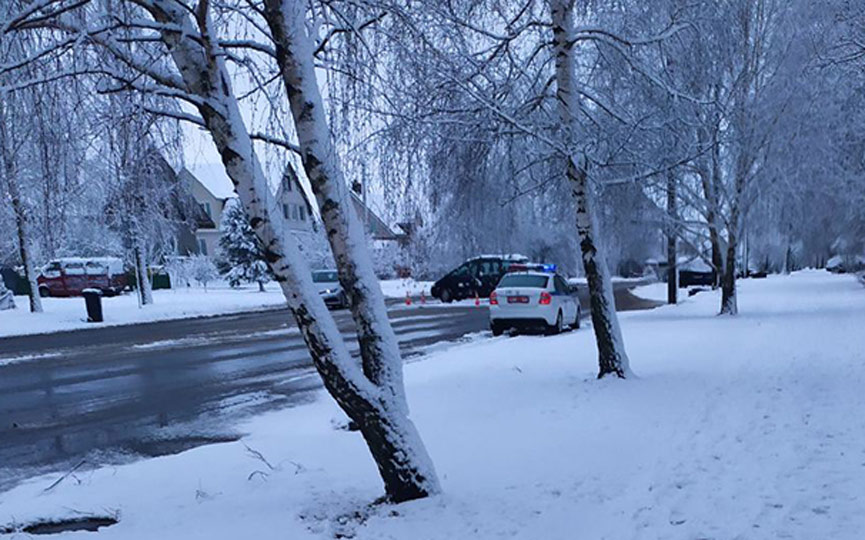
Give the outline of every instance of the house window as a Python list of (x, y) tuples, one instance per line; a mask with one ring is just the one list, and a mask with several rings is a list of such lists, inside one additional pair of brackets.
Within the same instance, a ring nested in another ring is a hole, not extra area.
[(305, 207), (301, 206), (299, 206), (299, 217), (300, 221), (304, 221), (306, 220), (306, 216)]
[(284, 190), (288, 192), (292, 192), (292, 183), (290, 177), (286, 176), (284, 178)]
[(207, 217), (212, 219), (211, 208), (211, 206), (209, 202), (204, 202), (203, 204), (202, 202), (202, 207)]
[(208, 254), (207, 245), (204, 239), (200, 238), (199, 237), (198, 242), (199, 254), (207, 256)]
[(289, 219), (289, 205), (284, 203), (283, 205), (282, 203), (282, 207), (284, 219)]
[(298, 212), (298, 206), (296, 205), (292, 205), (292, 218), (293, 220), (297, 220), (299, 219)]

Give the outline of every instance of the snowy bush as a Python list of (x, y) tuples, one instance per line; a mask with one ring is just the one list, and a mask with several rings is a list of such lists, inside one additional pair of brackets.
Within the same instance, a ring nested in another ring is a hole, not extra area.
[(165, 270), (170, 275), (171, 288), (176, 289), (189, 286), (191, 277), (191, 264), (189, 258), (185, 257), (170, 257), (166, 259), (164, 266)]
[(190, 258), (188, 264), (190, 274), (194, 280), (206, 289), (208, 283), (218, 278), (219, 274), (217, 269), (212, 260), (205, 256), (201, 255), (195, 255)]

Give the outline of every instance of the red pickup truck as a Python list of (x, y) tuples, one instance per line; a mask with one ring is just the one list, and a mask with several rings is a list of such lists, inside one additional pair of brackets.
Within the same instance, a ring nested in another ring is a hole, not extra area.
[(123, 291), (128, 285), (122, 259), (110, 257), (97, 257), (95, 258), (63, 258), (54, 260), (45, 266), (37, 280), (40, 296), (75, 296), (80, 295), (84, 289), (92, 288), (99, 289), (106, 295), (115, 295)]

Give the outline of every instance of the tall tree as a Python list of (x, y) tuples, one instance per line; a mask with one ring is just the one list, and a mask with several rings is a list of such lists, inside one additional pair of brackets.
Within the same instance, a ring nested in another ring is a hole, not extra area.
[(220, 230), (219, 244), (221, 251), (221, 263), (225, 266), (226, 278), (232, 287), (236, 287), (243, 283), (258, 283), (260, 293), (265, 291), (264, 286), (270, 279), (270, 275), (264, 256), (263, 250), (241, 206), (230, 201), (223, 214)]
[(549, 4), (553, 35), (553, 52), (555, 59), (556, 96), (558, 101), (558, 114), (562, 127), (562, 139), (568, 150), (565, 166), (566, 177), (571, 185), (576, 208), (576, 224), (583, 264), (590, 292), (591, 315), (599, 356), (599, 377), (611, 374), (621, 377), (628, 376), (630, 369), (614, 304), (612, 280), (603, 255), (599, 247), (594, 194), (589, 178), (589, 163), (587, 157), (578, 151), (575, 137), (580, 130), (577, 124), (580, 113), (577, 101), (575, 46), (577, 42), (574, 23), (574, 0), (550, 0)]

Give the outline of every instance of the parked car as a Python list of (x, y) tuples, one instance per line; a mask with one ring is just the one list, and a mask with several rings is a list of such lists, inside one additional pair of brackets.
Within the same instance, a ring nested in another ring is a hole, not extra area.
[(65, 258), (53, 260), (43, 268), (37, 279), (40, 296), (74, 296), (81, 295), (82, 291), (89, 288), (101, 290), (105, 295), (115, 295), (120, 293), (129, 286), (121, 258), (99, 257), (97, 258)]
[(470, 259), (435, 282), (430, 290), (431, 296), (437, 298), (446, 303), (467, 298), (472, 298), (476, 295), (485, 298), (489, 296), (503, 276), (507, 273), (513, 264), (528, 262), (528, 258), (521, 255), (484, 255)]
[(548, 335), (562, 332), (565, 327), (579, 328), (580, 324), (581, 310), (575, 287), (569, 285), (563, 277), (556, 273), (534, 270), (506, 273), (490, 296), (490, 325), (493, 335), (497, 336), (509, 329), (519, 330), (538, 329), (545, 330)]
[(331, 269), (313, 271), (312, 275), (314, 283), (327, 306), (333, 308), (348, 308), (348, 303), (347, 297), (338, 279), (338, 274), (336, 270)]

